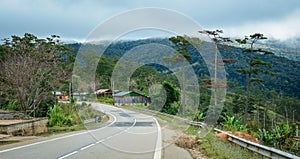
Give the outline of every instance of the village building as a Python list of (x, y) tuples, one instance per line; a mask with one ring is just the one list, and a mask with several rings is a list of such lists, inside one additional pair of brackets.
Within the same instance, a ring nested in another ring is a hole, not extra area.
[(89, 98), (90, 94), (86, 92), (79, 92), (81, 93), (77, 92), (75, 92), (71, 95), (73, 95), (73, 99), (77, 100), (78, 101), (85, 101)]
[(146, 106), (149, 106), (150, 104), (150, 98), (146, 96), (139, 93), (133, 91), (129, 91), (125, 92), (122, 91), (122, 92), (117, 93), (113, 95), (114, 101), (114, 105), (120, 106), (123, 105), (134, 105), (138, 103), (142, 104)]
[(98, 89), (100, 90), (96, 90), (95, 93), (99, 99), (100, 96), (101, 97), (112, 97), (113, 93), (114, 92), (110, 89)]
[[(63, 93), (59, 91), (55, 91), (55, 94), (56, 97), (58, 101), (68, 101), (69, 100), (69, 96), (65, 94), (63, 94)], [(54, 95), (54, 92), (52, 92), (53, 93)]]

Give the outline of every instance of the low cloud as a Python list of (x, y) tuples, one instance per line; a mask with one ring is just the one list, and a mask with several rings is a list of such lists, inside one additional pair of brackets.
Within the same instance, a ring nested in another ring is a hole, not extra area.
[[(259, 0), (249, 0), (245, 1), (235, 0), (222, 1), (214, 0), (192, 0), (188, 2), (179, 0), (171, 0), (161, 1), (157, 0), (149, 1), (142, 0), (138, 1), (123, 0), (118, 3), (111, 1), (87, 0), (67, 0), (63, 1), (57, 0), (47, 0), (43, 1), (29, 0), (2, 0), (0, 7), (0, 16), (1, 22), (0, 31), (0, 38), (8, 37), (11, 35), (23, 35), (26, 31), (41, 36), (48, 36), (52, 34), (57, 34), (64, 38), (71, 39), (85, 39), (89, 32), (102, 23), (118, 14), (134, 9), (146, 7), (153, 7), (164, 8), (180, 12), (196, 21), (206, 29), (217, 27), (222, 30), (230, 36), (237, 36), (248, 35), (257, 32), (264, 33), (266, 36), (284, 40), (295, 37), (300, 37), (300, 8), (300, 0), (279, 1), (267, 0), (263, 1)], [(121, 25), (127, 25), (130, 22), (125, 22)], [(291, 13), (292, 10), (299, 10)], [(185, 25), (185, 27), (190, 27), (183, 24), (176, 25)]]
[(268, 20), (264, 21), (255, 21), (247, 22), (239, 26), (228, 27), (223, 29), (225, 30), (226, 36), (239, 37), (246, 35), (249, 35), (255, 33), (262, 33), (270, 38), (273, 38), (279, 40), (286, 40), (298, 37), (300, 37), (300, 10), (298, 10), (293, 12), (287, 16), (281, 18)]

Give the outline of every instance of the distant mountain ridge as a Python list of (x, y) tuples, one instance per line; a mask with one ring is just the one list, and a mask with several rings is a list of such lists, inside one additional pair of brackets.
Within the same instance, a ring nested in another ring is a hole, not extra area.
[[(263, 43), (261, 43), (255, 44), (255, 47), (263, 48), (264, 49), (273, 52), (276, 56), (283, 57), (287, 58), (291, 60), (300, 61), (300, 39), (294, 39), (290, 41), (283, 41), (271, 39), (269, 40), (267, 40)], [(226, 45), (228, 45), (240, 48), (244, 48), (245, 47), (237, 43), (229, 43)]]
[[(260, 75), (259, 77), (267, 81), (262, 85), (258, 86), (263, 87), (270, 89), (274, 89), (278, 92), (283, 93), (284, 95), (296, 97), (300, 100), (300, 62), (299, 55), (295, 54), (298, 50), (291, 50), (291, 52), (289, 47), (284, 48), (282, 45), (276, 45), (277, 41), (273, 41), (258, 45), (260, 45), (269, 50), (275, 52), (275, 56), (260, 56), (263, 60), (271, 62), (274, 65), (269, 70), (278, 74), (277, 76), (273, 76)], [(229, 44), (230, 50), (223, 49), (219, 50), (223, 58), (230, 58), (238, 61), (234, 64), (230, 64), (225, 66), (227, 73), (227, 79), (232, 83), (236, 83), (241, 86), (245, 86), (245, 75), (242, 75), (236, 72), (236, 69), (244, 68), (247, 67), (246, 58), (247, 60), (247, 55), (242, 52), (242, 47), (235, 44)], [(122, 41), (111, 43), (106, 49), (104, 53), (105, 56), (114, 57), (121, 57), (128, 51), (140, 45), (152, 43), (156, 43), (172, 47), (174, 47), (170, 41), (166, 38), (162, 39), (149, 39), (126, 41)], [(193, 58), (191, 62), (194, 70), (200, 79), (210, 75), (209, 74), (206, 65), (201, 56), (195, 49), (192, 48), (188, 51)], [(77, 52), (81, 46), (87, 46), (87, 45), (97, 51), (100, 48), (104, 46), (100, 44), (81, 44), (77, 43), (75, 44), (68, 44), (68, 46), (74, 47)], [(155, 66), (157, 70), (163, 70), (159, 66)]]
[[(283, 57), (287, 58), (291, 60), (300, 61), (300, 37), (283, 41), (274, 39), (267, 39), (266, 41), (255, 44), (255, 46), (266, 49), (267, 50), (273, 52), (276, 56)], [(138, 42), (139, 45), (142, 41), (147, 41), (147, 43), (152, 42), (156, 43), (158, 41), (162, 42), (163, 40), (168, 38), (148, 38), (150, 39), (134, 40), (128, 40), (118, 41), (112, 42), (112, 45), (124, 43), (137, 42)], [(74, 41), (66, 41), (65, 44), (68, 45), (73, 45), (73, 46), (77, 44), (80, 45), (84, 44), (85, 45), (100, 45), (104, 43), (108, 43), (110, 41), (103, 41), (87, 43), (81, 43)], [(235, 43), (229, 43), (225, 44), (227, 45), (239, 48), (245, 48), (239, 44), (234, 42)]]

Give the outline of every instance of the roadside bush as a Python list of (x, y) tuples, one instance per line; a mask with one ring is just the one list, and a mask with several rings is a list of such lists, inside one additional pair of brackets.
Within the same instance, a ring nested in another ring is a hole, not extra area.
[(294, 152), (296, 147), (296, 143), (294, 139), (293, 139), (295, 135), (295, 127), (287, 124), (283, 124), (285, 125), (278, 125), (274, 128), (269, 131), (265, 129), (259, 129), (257, 136), (258, 139), (263, 142), (263, 144), (274, 147), (279, 149), (286, 150), (292, 152)]
[(142, 108), (146, 108), (148, 107), (141, 103), (135, 103), (135, 106), (138, 107)]
[(60, 104), (58, 105), (54, 105), (54, 107), (50, 109), (48, 113), (49, 119), (49, 125), (50, 127), (57, 126), (72, 126), (77, 124), (81, 124), (82, 123), (80, 119), (77, 114), (76, 110), (75, 110), (74, 106), (73, 106), (69, 104)]
[(241, 124), (242, 119), (241, 117), (237, 118), (234, 116), (230, 116), (225, 113), (224, 114), (224, 115), (220, 117), (223, 119), (223, 122), (219, 124), (221, 124), (224, 130), (225, 129), (231, 131), (242, 131), (246, 132), (248, 131), (247, 124)]
[(205, 117), (204, 115), (205, 114), (201, 112), (197, 112), (196, 114), (195, 112), (195, 121), (202, 122), (203, 122)]
[(173, 115), (176, 115), (178, 113), (179, 107), (180, 106), (179, 103), (175, 102), (169, 105), (165, 105), (162, 109), (161, 112)]
[(20, 111), (20, 107), (17, 101), (15, 100), (11, 100), (13, 101), (10, 101), (5, 105), (1, 108), (5, 110), (16, 111)]
[(54, 105), (54, 107), (49, 109), (49, 114), (48, 112), (49, 118), (49, 125), (50, 127), (57, 126), (62, 126), (63, 124), (64, 118), (65, 118), (62, 112), (57, 105)]
[(111, 97), (101, 97), (97, 99), (99, 101), (97, 102), (109, 104), (113, 105), (114, 103), (114, 99)]
[(105, 115), (103, 113), (99, 111), (94, 109), (91, 105), (92, 104), (88, 104), (84, 102), (81, 104), (77, 104), (76, 107), (78, 114), (81, 120), (83, 121), (95, 118), (95, 116), (100, 116), (101, 118)]

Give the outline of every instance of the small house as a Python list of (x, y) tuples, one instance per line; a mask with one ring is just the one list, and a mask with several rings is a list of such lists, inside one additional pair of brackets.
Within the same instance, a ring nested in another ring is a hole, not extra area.
[(78, 101), (85, 101), (89, 98), (90, 94), (86, 92), (74, 92), (72, 95), (74, 96), (72, 97)]
[(122, 91), (122, 92), (117, 93), (113, 95), (114, 101), (114, 105), (119, 105), (117, 106), (124, 105), (134, 105), (138, 103), (143, 104), (146, 106), (148, 106), (150, 102), (150, 98), (146, 96), (139, 93), (133, 91), (129, 91), (125, 92)]
[(96, 91), (95, 90), (95, 94), (98, 96), (96, 97), (112, 97), (113, 91), (110, 89), (100, 89)]
[(68, 101), (69, 100), (69, 96), (64, 94), (63, 93), (59, 91), (51, 92), (54, 94), (55, 93), (55, 95), (57, 99), (57, 100), (62, 101)]

